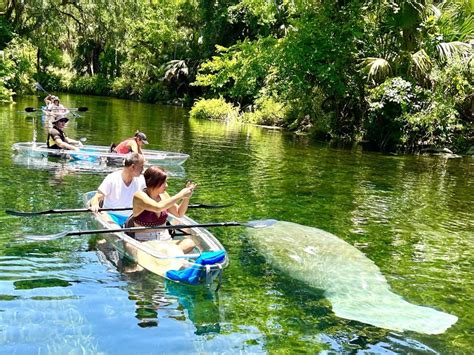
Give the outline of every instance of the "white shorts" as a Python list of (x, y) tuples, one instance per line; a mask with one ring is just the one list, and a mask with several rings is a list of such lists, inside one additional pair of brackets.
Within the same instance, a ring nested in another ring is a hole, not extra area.
[(164, 230), (160, 230), (149, 232), (145, 232), (139, 233), (135, 232), (135, 236), (134, 238), (139, 241), (147, 241), (154, 240), (163, 241), (167, 241), (172, 239), (170, 234), (168, 230), (166, 229)]

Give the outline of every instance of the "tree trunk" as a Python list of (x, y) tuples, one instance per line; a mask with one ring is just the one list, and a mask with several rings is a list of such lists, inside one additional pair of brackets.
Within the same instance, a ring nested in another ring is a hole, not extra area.
[(41, 64), (41, 59), (40, 61), (41, 55), (41, 51), (39, 47), (37, 48), (36, 61), (36, 71), (38, 74), (42, 72), (40, 62)]
[(102, 50), (102, 46), (100, 44), (96, 43), (93, 49), (92, 54), (92, 62), (91, 60), (92, 70), (93, 74), (99, 74), (100, 72), (100, 62), (99, 57)]

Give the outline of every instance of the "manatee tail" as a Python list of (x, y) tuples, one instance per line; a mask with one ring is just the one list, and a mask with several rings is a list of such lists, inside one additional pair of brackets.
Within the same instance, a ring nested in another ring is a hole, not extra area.
[(344, 298), (327, 296), (331, 303), (334, 312), (338, 317), (355, 320), (382, 328), (400, 331), (413, 331), (426, 334), (440, 334), (444, 332), (457, 321), (457, 317), (431, 308), (412, 304), (406, 301), (401, 297), (387, 290), (383, 294), (379, 293), (374, 297), (369, 294), (354, 294)]

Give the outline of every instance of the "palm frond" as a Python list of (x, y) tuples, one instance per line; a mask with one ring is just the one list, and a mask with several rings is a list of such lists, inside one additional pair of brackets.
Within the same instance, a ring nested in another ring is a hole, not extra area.
[(438, 6), (441, 12), (441, 16), (437, 20), (437, 25), (439, 26), (439, 30), (446, 42), (455, 41), (462, 41), (466, 42), (473, 38), (474, 32), (474, 18), (472, 14), (474, 10), (474, 3), (470, 0), (455, 0), (453, 1), (443, 1)]
[(456, 56), (467, 56), (472, 55), (473, 51), (470, 44), (464, 42), (456, 41), (451, 42), (445, 42), (439, 43), (436, 47), (440, 59), (445, 60), (450, 59)]
[(171, 60), (165, 64), (165, 69), (166, 71), (164, 75), (164, 79), (168, 81), (169, 81), (180, 76), (187, 76), (189, 73), (189, 69), (185, 61), (186, 60)]
[(431, 69), (432, 65), (431, 59), (430, 58), (424, 49), (422, 49), (417, 52), (411, 55), (412, 63), (414, 70), (415, 74), (419, 76), (423, 76), (427, 74)]
[(367, 75), (367, 80), (372, 80), (378, 82), (382, 81), (390, 75), (392, 69), (389, 62), (383, 58), (368, 57), (362, 60), (361, 65), (361, 71)]
[(425, 14), (425, 20), (427, 16), (432, 16), (436, 19), (438, 19), (442, 16), (442, 12), (440, 8), (433, 4), (427, 6), (424, 12)]

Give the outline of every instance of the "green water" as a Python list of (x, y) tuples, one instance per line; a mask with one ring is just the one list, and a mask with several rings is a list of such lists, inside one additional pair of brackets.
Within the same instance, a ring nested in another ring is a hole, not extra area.
[[(212, 230), (228, 251), (231, 263), (224, 275), (224, 284), (217, 294), (206, 290), (172, 284), (146, 272), (133, 272), (134, 266), (119, 260), (113, 250), (104, 249), (99, 237), (72, 237), (50, 242), (28, 242), (20, 236), (96, 227), (86, 214), (15, 218), (0, 212), (0, 351), (4, 353), (100, 353), (115, 354), (171, 352), (192, 353), (215, 352), (307, 352), (428, 353), (471, 353), (474, 345), (474, 281), (473, 272), (474, 212), (473, 191), (474, 159), (413, 156), (395, 156), (352, 150), (338, 149), (274, 130), (215, 122), (189, 120), (182, 109), (97, 97), (62, 95), (64, 104), (72, 106), (88, 106), (90, 111), (68, 123), (67, 133), (72, 137), (86, 137), (89, 144), (108, 145), (131, 135), (138, 128), (147, 133), (150, 148), (189, 153), (190, 157), (181, 169), (174, 169), (170, 183), (170, 192), (176, 192), (188, 178), (200, 184), (193, 198), (196, 203), (235, 203), (231, 207), (219, 210), (192, 210), (189, 215), (200, 222), (239, 221), (272, 218), (323, 229), (354, 245), (376, 264), (389, 283), (393, 292), (414, 304), (427, 306), (456, 316), (460, 319), (442, 335), (391, 331), (336, 317), (322, 290), (315, 289), (274, 268), (256, 248), (244, 228), (221, 228)], [(21, 98), (15, 106), (0, 106), (0, 209), (34, 210), (81, 207), (82, 192), (97, 188), (105, 174), (78, 170), (57, 161), (26, 161), (12, 155), (11, 145), (18, 141), (45, 140), (45, 129), (40, 117), (16, 113), (28, 106), (38, 107), (37, 98)]]

